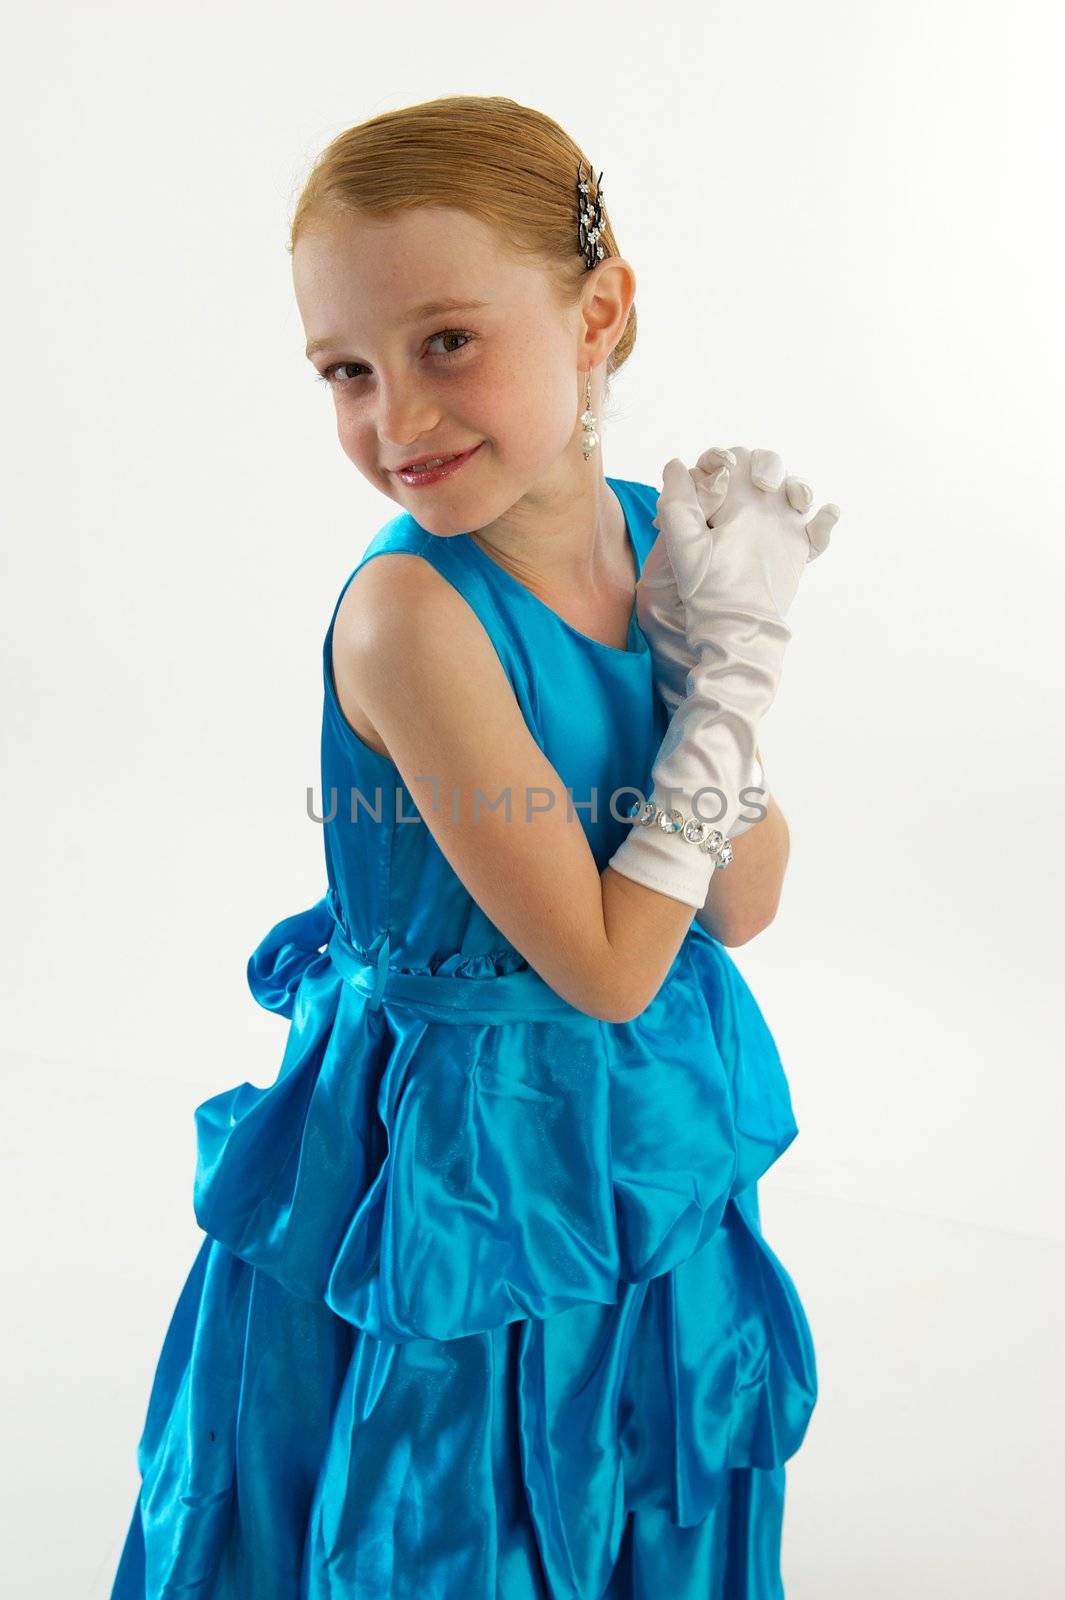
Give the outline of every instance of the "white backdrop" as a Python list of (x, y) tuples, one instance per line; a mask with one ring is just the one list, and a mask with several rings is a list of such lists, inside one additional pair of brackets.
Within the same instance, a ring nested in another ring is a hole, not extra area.
[(323, 840), (304, 803), (318, 776), (322, 642), (336, 595), (374, 531), (398, 509), (361, 479), (336, 444), (331, 400), (305, 360), (284, 239), (309, 161), (342, 126), (440, 93), (503, 93), (554, 115), (601, 167), (619, 245), (637, 272), (638, 341), (605, 418), (605, 471), (658, 484), (664, 461), (717, 444), (769, 445), (843, 512), (828, 555), (803, 581), (784, 680), (760, 742), (793, 838), (785, 895), (773, 927), (734, 954), (771, 1024), (787, 1069), (801, 1135), (761, 1184), (765, 1233), (797, 1282), (817, 1342), (821, 1396), (804, 1448), (789, 1464), (784, 1550), (788, 1600), (1050, 1597), (1065, 1586), (1056, 1524), (1063, 1409), (1062, 1051), (1055, 1007), (1062, 968), (1062, 232), (1060, 175), (1063, 12), (1056, 4), (685, 4), (588, 9), (548, 2), (524, 22), (487, 3), (386, 13), (314, 0), (305, 9), (259, 4), (24, 8), (6, 29), (4, 687), (4, 1079), (8, 1285), (18, 1316), (5, 1320), (7, 1579), (20, 1597), (106, 1597), (136, 1490), (134, 1449), (165, 1324), (201, 1236), (192, 1213), (193, 1106), (224, 1087), (275, 1078), (286, 1028), (250, 999), (243, 967), (266, 929), (324, 892)]

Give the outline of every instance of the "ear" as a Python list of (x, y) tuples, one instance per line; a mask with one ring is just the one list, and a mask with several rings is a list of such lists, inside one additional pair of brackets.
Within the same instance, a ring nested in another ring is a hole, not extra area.
[(627, 324), (630, 310), (635, 296), (636, 278), (631, 264), (621, 257), (605, 257), (588, 275), (580, 307), (581, 321), (579, 351), (582, 361), (594, 366), (604, 363), (619, 342)]

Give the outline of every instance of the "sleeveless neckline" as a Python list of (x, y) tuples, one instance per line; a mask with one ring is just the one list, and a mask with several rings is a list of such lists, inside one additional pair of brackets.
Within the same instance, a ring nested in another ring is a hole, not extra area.
[[(622, 649), (599, 640), (577, 628), (552, 607), (542, 600), (490, 556), (465, 532), (462, 536), (464, 546), (474, 553), (475, 558), (492, 569), (511, 588), (519, 591), (541, 610), (552, 617), (570, 633), (587, 644), (617, 657), (643, 658), (650, 648), (638, 623), (635, 601), (629, 618), (627, 646)], [(642, 562), (632, 523), (627, 497), (616, 480), (606, 476), (606, 481), (617, 497), (622, 510), (626, 535), (631, 549), (638, 579), (642, 568)]]

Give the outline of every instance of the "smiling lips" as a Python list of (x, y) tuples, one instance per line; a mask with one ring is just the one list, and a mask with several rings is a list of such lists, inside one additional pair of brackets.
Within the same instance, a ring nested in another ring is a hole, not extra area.
[(481, 447), (482, 440), (478, 445), (456, 455), (428, 457), (395, 470), (394, 475), (400, 477), (403, 482), (412, 486), (428, 485), (437, 482), (459, 470)]
[(454, 452), (430, 457), (418, 458), (405, 464), (400, 468), (395, 470), (405, 472), (440, 465), (447, 461), (454, 459), (460, 454), (466, 452)]
[(460, 455), (467, 454), (477, 446), (473, 446), (461, 451), (451, 452), (440, 452), (410, 459), (400, 467), (392, 470), (398, 472), (411, 470), (415, 468), (422, 468), (430, 464), (439, 464), (456, 458)]

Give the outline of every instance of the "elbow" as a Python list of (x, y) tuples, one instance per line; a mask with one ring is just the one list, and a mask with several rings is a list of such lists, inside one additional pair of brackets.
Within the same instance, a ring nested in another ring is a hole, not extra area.
[(631, 1023), (637, 1019), (646, 1008), (650, 1001), (644, 1000), (637, 1006), (626, 1005), (604, 1020), (618, 1025)]
[(626, 1024), (637, 1020), (657, 997), (666, 978), (666, 972), (650, 987), (647, 973), (630, 969), (627, 973), (623, 987), (615, 989), (611, 995), (602, 997), (597, 1013), (601, 1020), (615, 1024)]
[(633, 995), (627, 984), (623, 990), (614, 985), (607, 987), (600, 975), (577, 987), (556, 990), (562, 997), (579, 1012), (596, 1021), (612, 1024), (631, 1021), (646, 1002)]
[(747, 944), (772, 924), (776, 917), (777, 907), (775, 904), (768, 913), (758, 918), (737, 918), (732, 921), (716, 935), (720, 943), (728, 948), (736, 948)]
[(643, 998), (636, 1000), (629, 996), (620, 1000), (616, 1000), (608, 1006), (601, 1007), (598, 1013), (600, 1020), (613, 1024), (624, 1024), (632, 1022), (639, 1016), (649, 1003), (649, 999)]
[(650, 1003), (655, 995), (646, 993), (644, 989), (637, 990), (633, 988), (630, 980), (622, 991), (601, 996), (593, 1014), (600, 1020), (612, 1024), (625, 1024), (636, 1020)]

